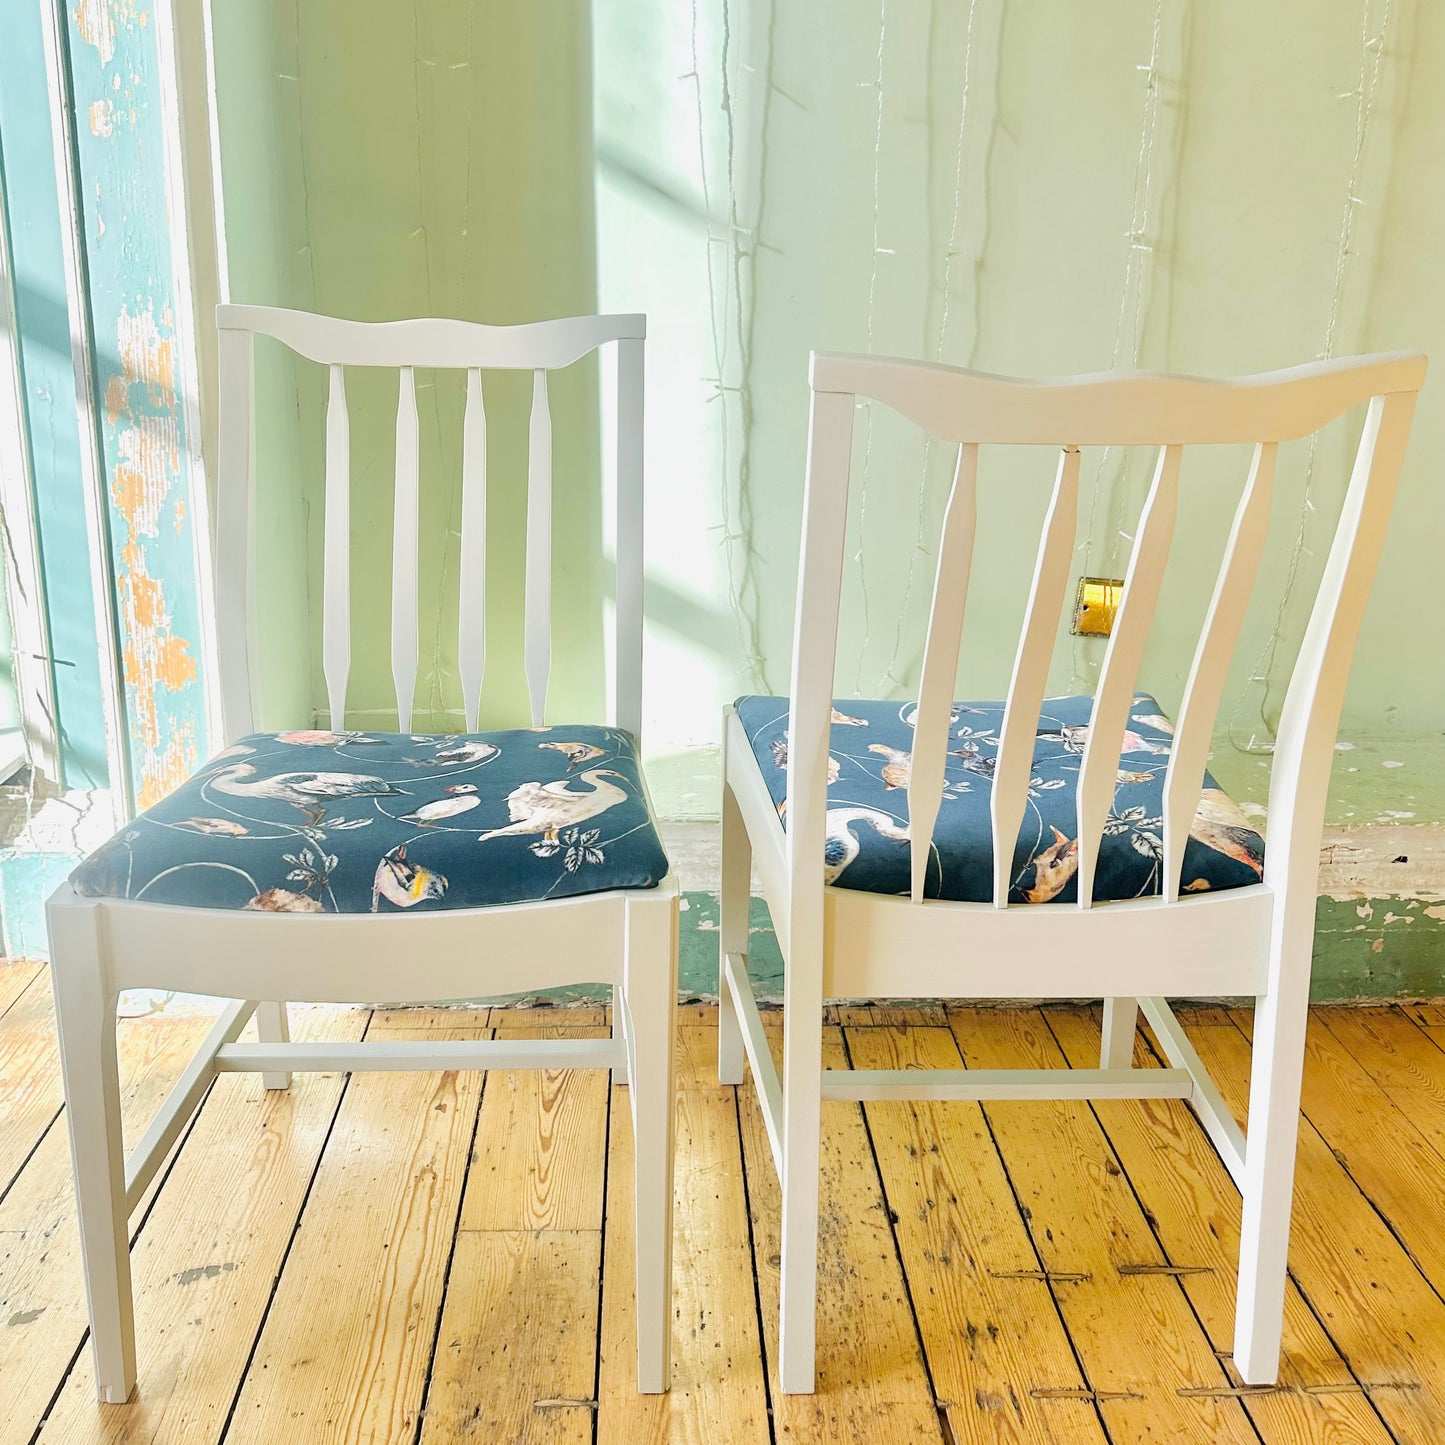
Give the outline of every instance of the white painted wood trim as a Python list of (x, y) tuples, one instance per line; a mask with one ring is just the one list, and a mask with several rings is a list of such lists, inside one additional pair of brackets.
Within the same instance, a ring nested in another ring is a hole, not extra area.
[(1242, 493), (1184, 692), (1165, 782), (1163, 803), (1164, 883), (1166, 902), (1179, 900), (1185, 851), (1202, 793), (1202, 782), (1214, 727), (1232, 659), (1251, 596), (1269, 527), (1277, 443), (1257, 444), (1245, 488)]
[(371, 1071), (606, 1068), (626, 1067), (626, 1049), (621, 1040), (605, 1039), (484, 1040), (472, 1041), (439, 1040), (344, 1044), (316, 1043), (261, 1044), (227, 1044), (214, 1055), (217, 1072), (364, 1072)]
[(1078, 907), (1093, 907), (1094, 874), (1103, 828), (1114, 803), (1123, 739), (1130, 715), (1139, 670), (1157, 609), (1158, 598), (1168, 560), (1176, 520), (1182, 447), (1169, 445), (1161, 449), (1151, 486), (1142, 510), (1114, 625), (1108, 643), (1080, 768), (1076, 802), (1078, 865), (1077, 871)]
[(343, 367), (336, 363), (329, 368), (329, 388), (326, 415), (326, 442), (324, 519), (323, 598), (323, 670), (327, 687), (330, 727), (339, 730), (345, 729), (347, 683), (350, 663), (350, 433)]
[(93, 598), (112, 804), (118, 816), (131, 817), (136, 806), (129, 757), (106, 486), (101, 456), (101, 431), (91, 358), (93, 354), (89, 299), (84, 282), (85, 269), (72, 100), (67, 83), (64, 8), (52, 0), (41, 0), (40, 6), (56, 176), (61, 206), (61, 244), (80, 443), (79, 450)]
[(399, 733), (410, 732), (419, 657), (419, 476), (418, 427), (414, 369), (409, 365), (400, 367), (396, 439), (392, 590), (391, 663), (396, 695)]
[(972, 444), (962, 444), (943, 521), (929, 621), (922, 665), (907, 797), (911, 837), (911, 896), (915, 903), (923, 899), (934, 828), (942, 800), (953, 701), (976, 528), (978, 447)]
[(535, 369), (529, 434), (525, 576), (524, 662), (533, 728), (543, 726), (551, 659), (552, 452), (552, 440), (546, 370)]
[(571, 317), (512, 326), (496, 326), (450, 319), (413, 319), (385, 322), (360, 322), (294, 310), (248, 305), (222, 305), (216, 315), (220, 329), (242, 329), (271, 336), (306, 358), (325, 364), (340, 362), (351, 366), (552, 370), (563, 368), (610, 341), (646, 338), (646, 317), (640, 314)]
[(1242, 1187), (1246, 1155), (1246, 1139), (1233, 1114), (1166, 1000), (1160, 997), (1139, 998), (1139, 1005), (1170, 1064), (1188, 1074), (1192, 1084), (1188, 1099), (1237, 1186)]
[(1114, 996), (1103, 999), (1102, 1025), (1100, 1049), (1100, 1067), (1106, 1069), (1122, 1069), (1132, 1067), (1139, 1012), (1137, 1000), (1131, 997)]
[(1207, 380), (1175, 375), (1117, 372), (1039, 381), (998, 376), (941, 365), (891, 358), (815, 351), (810, 371), (815, 391), (864, 395), (887, 405), (933, 435), (954, 442), (1064, 446), (1153, 446), (1278, 441), (1306, 435), (1341, 413), (1378, 395), (1417, 392), (1424, 376), (1425, 358), (1416, 353), (1398, 352), (1317, 362), (1294, 368), (1231, 380)]
[(733, 1005), (740, 1028), (744, 1050), (753, 1074), (760, 1108), (775, 1168), (781, 1178), (783, 1170), (782, 1154), (783, 1101), (782, 1086), (771, 1053), (744, 962), (738, 955), (726, 954), (723, 961), (723, 981)]
[(209, 1088), (218, 1071), (215, 1060), (219, 1051), (239, 1036), (257, 1007), (254, 1001), (239, 1000), (228, 1004), (172, 1088), (126, 1163), (126, 1208), (133, 1211)]
[(219, 739), (223, 730), (212, 556), (212, 471), (216, 460), (215, 399), (217, 394), (215, 312), (220, 296), (211, 160), (204, 38), (199, 7), (162, 0), (153, 10), (160, 84), (167, 207), (174, 288), (177, 400), (183, 416), (188, 468), (188, 496), (200, 630), (199, 646), (208, 738)]
[(253, 337), (245, 331), (226, 331), (218, 337), (218, 448), (215, 559), (220, 682), (223, 724), (222, 743), (227, 746), (253, 730), (249, 659), (251, 626), (250, 619), (254, 416), (253, 411)]
[(779, 945), (786, 960), (790, 908), (787, 880), (786, 837), (782, 824), (735, 709), (730, 705), (724, 709), (724, 755), (727, 785), (733, 794), (752, 844), (754, 866), (761, 882)]
[(397, 996), (397, 958), (408, 959), (405, 996), (411, 1002), (437, 1002), (484, 995), (537, 991), (565, 984), (619, 982), (626, 900), (676, 892), (677, 882), (670, 874), (654, 890), (618, 891), (479, 909), (445, 909), (429, 913), (295, 914), (191, 908), (140, 901), (80, 898), (67, 882), (51, 896), (57, 905), (93, 903), (104, 913), (108, 952), (117, 990), (133, 987), (169, 988), (224, 997), (242, 996), (363, 1004)]
[(1195, 895), (1169, 906), (1156, 897), (1082, 910), (1054, 903), (997, 909), (991, 904), (929, 900), (917, 905), (905, 896), (886, 896), (839, 888), (824, 889), (827, 947), (823, 993), (824, 998), (1080, 999), (1091, 995), (1197, 997), (1256, 994), (1266, 975), (1268, 932), (1276, 899), (1264, 884)]
[(4, 191), (0, 188), (0, 509), (5, 525), (5, 587), (12, 632), (13, 671), (26, 755), (32, 766), (54, 782), (60, 778), (53, 671), (35, 511), (34, 479), (28, 442), (18, 330), (14, 304), (14, 283)]
[(485, 409), (480, 369), (470, 368), (467, 373), (462, 456), (462, 502), (459, 568), (458, 661), (463, 693), (466, 731), (478, 731), (481, 694), (486, 667), (487, 509), (487, 437)]
[(640, 742), (642, 727), (645, 553), (644, 504), (644, 344), (641, 339), (619, 339), (616, 349), (616, 580), (613, 698), (611, 712), (615, 725), (632, 733)]
[(822, 1096), (825, 1101), (865, 1101), (951, 1100), (956, 1101), (1136, 1099), (1190, 1098), (1192, 1081), (1185, 1069), (1057, 1069), (1034, 1070), (1018, 1069), (990, 1070), (958, 1069), (930, 1070), (823, 1070)]
[(1080, 458), (1077, 448), (1068, 445), (1061, 450), (1055, 484), (1044, 524), (1003, 718), (991, 799), (994, 907), (1007, 909), (1015, 849), (1032, 773), (1036, 736), (1044, 691), (1067, 586), (1077, 523)]

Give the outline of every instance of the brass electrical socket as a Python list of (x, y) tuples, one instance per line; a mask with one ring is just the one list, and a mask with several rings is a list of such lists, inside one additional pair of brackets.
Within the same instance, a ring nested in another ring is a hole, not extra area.
[(1124, 586), (1124, 579), (1091, 577), (1080, 577), (1077, 589), (1071, 629), (1072, 634), (1086, 636), (1110, 636)]

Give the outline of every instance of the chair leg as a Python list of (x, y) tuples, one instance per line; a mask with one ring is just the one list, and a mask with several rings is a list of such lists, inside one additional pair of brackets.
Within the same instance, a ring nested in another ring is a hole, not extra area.
[(820, 1153), (822, 1004), (795, 1003), (790, 996), (786, 1001), (784, 1024), (780, 1306), (780, 1384), (784, 1393), (809, 1394), (815, 1389), (816, 1299)]
[(1234, 1361), (1245, 1384), (1260, 1385), (1276, 1383), (1280, 1354), (1303, 1065), (1308, 1019), (1311, 931), (1284, 949), (1283, 966), (1270, 968), (1272, 991), (1257, 999), (1254, 1023), (1251, 1083), (1243, 1190), (1243, 1201)]
[(634, 1131), (636, 1279), (635, 1286), (639, 1392), (660, 1394), (670, 1388), (672, 1327), (671, 1278), (673, 1229), (674, 1073), (677, 997), (677, 899), (674, 893), (647, 900), (629, 899), (623, 993), (633, 1072), (630, 1091)]
[(749, 940), (752, 849), (747, 829), (731, 789), (724, 782), (721, 852), (718, 1065), (719, 1083), (741, 1085), (744, 1076), (745, 1058), (741, 1028), (734, 1003), (722, 973), (723, 962), (728, 954), (740, 955), (746, 961)]
[(1106, 998), (1104, 1001), (1100, 1067), (1104, 1069), (1126, 1069), (1132, 1067), (1135, 1035), (1138, 1017), (1137, 1001), (1133, 998)]
[[(290, 1039), (287, 1004), (283, 1002), (259, 1002), (255, 1015), (258, 1041), (264, 1043), (288, 1043)], [(265, 1090), (284, 1090), (290, 1087), (291, 1077), (289, 1072), (266, 1072), (261, 1075)]]
[[(622, 1041), (626, 1048), (627, 1033), (625, 1023), (625, 1003), (623, 991), (620, 985), (614, 985), (612, 989), (611, 1010), (611, 1034), (614, 1041)], [(625, 1062), (613, 1067), (611, 1074), (611, 1082), (614, 1087), (625, 1087), (628, 1083), (630, 1063)]]
[(116, 1030), (116, 997), (110, 988), (101, 946), (99, 907), (73, 897), (50, 900), (48, 919), (56, 1016), (72, 1158), (97, 1395), (102, 1402), (123, 1403), (129, 1398), (137, 1379)]

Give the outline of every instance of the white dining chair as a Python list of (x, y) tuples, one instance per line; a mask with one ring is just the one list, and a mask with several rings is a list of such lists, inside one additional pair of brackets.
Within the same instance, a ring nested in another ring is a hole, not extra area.
[[(750, 1064), (782, 1188), (780, 1378), (787, 1393), (814, 1389), (820, 1109), (823, 1100), (1188, 1099), (1244, 1196), (1234, 1361), (1245, 1384), (1273, 1383), (1278, 1370), (1321, 833), (1338, 719), (1354, 646), (1389, 519), (1425, 361), (1407, 354), (1328, 361), (1233, 381), (1116, 373), (1037, 383), (881, 357), (815, 354), (790, 698), (743, 698), (725, 714), (719, 1068), (723, 1083), (739, 1083)], [(916, 702), (832, 701), (854, 413), (861, 400), (884, 405), (959, 451), (944, 519)], [(1268, 809), (1268, 847), (1204, 770), (1217, 713), (1266, 536), (1277, 447), (1368, 401), (1358, 453), (1278, 725)], [(822, 1005), (831, 998), (1079, 998), (1105, 997), (1101, 1067), (1075, 1070), (846, 1071), (821, 1068)], [(954, 702), (976, 521), (980, 444), (1058, 448), (1058, 464), (1005, 703)], [(1075, 546), (1081, 447), (1158, 448), (1102, 670), (1093, 697), (1044, 698)], [(1251, 442), (1253, 456), (1174, 724), (1136, 686), (1173, 537), (1184, 446)], [(1256, 997), (1248, 1144), (1165, 999), (1248, 994)], [(787, 970), (781, 1079), (770, 1054), (748, 976), (749, 874), (756, 863)], [(1141, 1006), (1171, 1067), (1133, 1069), (1133, 1038)]]
[[(644, 316), (587, 316), (508, 327), (429, 319), (368, 324), (258, 306), (219, 306), (219, 461), (215, 567), (225, 751), (85, 861), (48, 902), (51, 959), (98, 1397), (124, 1402), (137, 1381), (127, 1220), (218, 1073), (259, 1070), (267, 1088), (286, 1088), (292, 1070), (610, 1069), (629, 1089), (636, 1143), (636, 1310), (639, 1389), (659, 1393), (669, 1385), (673, 1087), (678, 889), (659, 841), (637, 757), (641, 713)], [(321, 626), (329, 727), (296, 718), (291, 732), (252, 732), (252, 560), (269, 529), (253, 520), (253, 342), (259, 334), (328, 369)], [(606, 727), (544, 725), (550, 667), (551, 463), (548, 374), (610, 344), (616, 347), (616, 576), (612, 715)], [(459, 661), (467, 733), (413, 735), (410, 716), (419, 664), (417, 367), (464, 372)], [(347, 730), (352, 532), (386, 520), (351, 513), (346, 368), (385, 367), (398, 373), (390, 649), (398, 731)], [(483, 370), (522, 370), (533, 375), (526, 496), (524, 656), (531, 715), (510, 731), (477, 732), (484, 660), (487, 546), (523, 544), (523, 538), (489, 538)], [(289, 1042), (285, 999), (352, 1004), (399, 999), (435, 1002), (587, 983), (612, 985), (612, 1037), (599, 1040), (336, 1043)], [(128, 1161), (123, 1150), (115, 1027), (117, 994), (139, 986), (232, 998)], [(253, 1013), (260, 1042), (236, 1042)]]

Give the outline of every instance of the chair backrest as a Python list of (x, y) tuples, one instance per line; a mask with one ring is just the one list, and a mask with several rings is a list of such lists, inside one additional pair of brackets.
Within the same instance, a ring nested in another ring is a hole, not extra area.
[(467, 731), (476, 731), (485, 662), (487, 428), (481, 381), (482, 370), (521, 370), (533, 372), (528, 461), (525, 564), (524, 663), (532, 726), (542, 725), (551, 663), (552, 440), (547, 375), (610, 343), (616, 343), (616, 598), (611, 718), (616, 726), (640, 732), (642, 672), (643, 481), (642, 454), (645, 315), (581, 316), (503, 327), (439, 318), (366, 323), (268, 307), (223, 304), (217, 308), (219, 409), (215, 565), (223, 726), (228, 743), (253, 727), (249, 658), (254, 413), (253, 344), (256, 334), (272, 337), (295, 353), (329, 368), (325, 455), (322, 615), (322, 662), (333, 728), (343, 728), (350, 657), (350, 481), (349, 426), (344, 378), (346, 366), (389, 368), (399, 371), (392, 556), (391, 663), (400, 732), (410, 731), (419, 658), (418, 561), (419, 471), (415, 368), (457, 369), (467, 373), (463, 426), (458, 655)]
[(1002, 723), (992, 791), (993, 904), (1006, 907), (1014, 852), (1030, 783), (1037, 725), (1074, 554), (1081, 447), (1143, 446), (1160, 448), (1092, 707), (1077, 791), (1078, 902), (1089, 909), (1101, 836), (1112, 802), (1127, 720), (1174, 533), (1182, 449), (1193, 444), (1254, 443), (1254, 454), (1185, 686), (1166, 776), (1163, 808), (1164, 904), (1178, 902), (1184, 849), (1197, 808), (1215, 720), (1267, 532), (1277, 444), (1313, 432), (1359, 403), (1370, 404), (1342, 511), (1283, 708), (1274, 755), (1264, 883), (1313, 882), (1333, 745), (1354, 645), (1390, 514), (1425, 360), (1407, 353), (1336, 360), (1226, 382), (1122, 372), (1037, 382), (886, 358), (816, 352), (811, 363), (812, 403), (791, 690), (791, 742), (788, 756), (789, 868), (793, 888), (820, 886), (826, 809), (827, 763), (855, 402), (862, 397), (887, 405), (931, 435), (960, 445), (942, 529), (920, 681), (908, 798), (913, 902), (922, 902), (933, 831), (942, 799), (950, 719), (974, 541), (980, 444), (1058, 447), (1058, 471), (1043, 528)]

